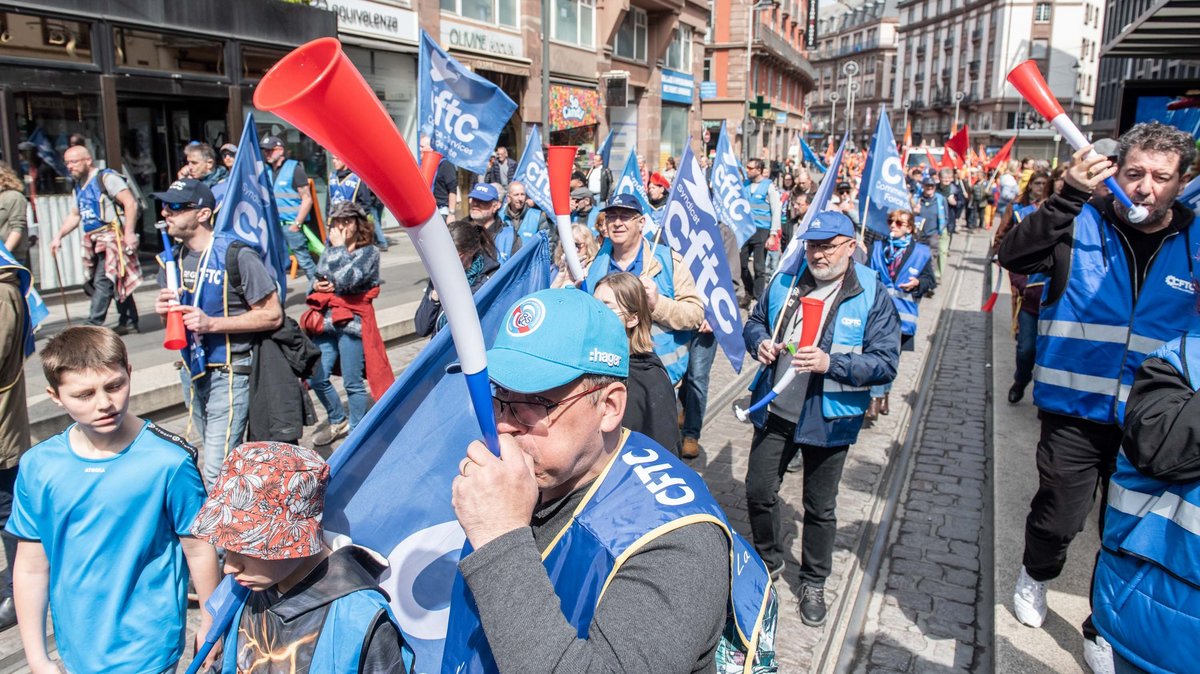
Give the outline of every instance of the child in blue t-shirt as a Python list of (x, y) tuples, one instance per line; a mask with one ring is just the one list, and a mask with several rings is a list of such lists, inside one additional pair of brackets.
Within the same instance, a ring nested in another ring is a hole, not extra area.
[[(189, 528), (207, 497), (195, 462), (195, 450), (180, 438), (128, 412), (131, 371), (125, 346), (112, 330), (91, 326), (70, 328), (50, 340), (40, 353), (50, 397), (76, 421), (66, 431), (35, 446), (24, 456), (17, 477), (13, 510), (6, 529), (20, 540), (14, 570), (15, 604), (25, 653), (32, 672), (56, 672), (45, 647), (47, 607), (52, 608), (55, 636), (63, 664), (69, 672), (172, 672), (184, 651), (189, 570), (202, 604), (219, 581), (215, 548), (191, 536)], [(202, 611), (201, 635), (206, 634), (211, 616)]]

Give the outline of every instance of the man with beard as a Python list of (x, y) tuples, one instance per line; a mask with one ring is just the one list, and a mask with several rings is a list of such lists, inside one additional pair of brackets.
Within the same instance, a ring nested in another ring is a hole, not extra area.
[[(1090, 146), (1075, 153), (1061, 192), (1053, 195), (1007, 236), (999, 247), (1000, 264), (1014, 273), (1047, 275), (1048, 281), (1039, 315), (1033, 394), (1042, 424), (1037, 451), (1039, 486), (1026, 521), (1024, 554), (1013, 597), (1015, 615), (1022, 624), (1040, 628), (1047, 614), (1046, 583), (1062, 573), (1069, 544), (1083, 527), (1098, 485), (1105, 502), (1121, 442), (1125, 403), (1136, 371), (1147, 356), (1168, 341), (1200, 329), (1192, 272), (1200, 231), (1194, 212), (1176, 200), (1184, 185), (1183, 173), (1197, 154), (1193, 139), (1183, 131), (1156, 122), (1135, 125), (1120, 138), (1116, 165), (1103, 155), (1089, 156)], [(1111, 647), (1097, 635), (1090, 616), (1083, 625), (1085, 661), (1096, 671), (1113, 671)], [(1141, 223), (1130, 222), (1127, 209), (1110, 196), (1093, 196), (1098, 185), (1111, 175), (1132, 201), (1150, 212)]]
[(501, 222), (513, 228), (522, 240), (530, 238), (540, 231), (547, 231), (552, 230), (550, 222), (545, 213), (534, 204), (527, 196), (523, 183), (515, 180), (509, 183), (507, 196), (505, 204), (499, 211), (497, 216)]
[(570, 193), (571, 224), (582, 224), (588, 227), (594, 235), (599, 235), (596, 224), (600, 211), (594, 207), (595, 199), (593, 193), (585, 187), (573, 187)]
[[(849, 446), (855, 443), (870, 401), (869, 387), (894, 380), (900, 352), (900, 322), (893, 302), (873, 269), (851, 261), (856, 239), (852, 222), (840, 212), (827, 211), (819, 213), (800, 238), (808, 242), (798, 277), (781, 271), (763, 293), (743, 332), (746, 349), (764, 365), (753, 384), (752, 400), (762, 399), (791, 368), (797, 375), (770, 405), (750, 416), (755, 427), (746, 479), (747, 507), (755, 546), (775, 579), (784, 571), (784, 540), (778, 492), (787, 465), (798, 452), (803, 456), (803, 514), (799, 613), (805, 625), (817, 627), (825, 623), (827, 611), (822, 588), (830, 573), (837, 526), (835, 509), (838, 487)], [(792, 352), (784, 345), (795, 345), (801, 335), (803, 312), (798, 310), (803, 296), (824, 302), (816, 344)], [(782, 332), (778, 338), (771, 333), (782, 310)]]
[(496, 216), (499, 208), (498, 193), (496, 187), (490, 183), (476, 183), (468, 196), (469, 222), (487, 231), (494, 243), (497, 254), (497, 260), (502, 264), (514, 255), (521, 247), (521, 237), (516, 235), (516, 230), (502, 219)]

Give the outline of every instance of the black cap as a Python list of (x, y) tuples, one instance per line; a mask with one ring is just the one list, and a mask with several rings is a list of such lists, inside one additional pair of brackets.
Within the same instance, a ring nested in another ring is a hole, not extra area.
[(165, 203), (188, 204), (197, 208), (215, 208), (215, 199), (209, 187), (202, 182), (194, 179), (181, 179), (172, 183), (167, 191), (152, 193), (155, 198)]
[(922, 187), (938, 186), (938, 181), (931, 177), (925, 177), (921, 183)]
[(638, 199), (632, 194), (615, 194), (601, 211), (604, 212), (613, 209), (625, 209), (634, 211), (640, 215), (643, 214), (643, 209)]
[(272, 150), (278, 147), (284, 147), (284, 143), (279, 137), (272, 135), (265, 135), (260, 142), (260, 147), (264, 150)]

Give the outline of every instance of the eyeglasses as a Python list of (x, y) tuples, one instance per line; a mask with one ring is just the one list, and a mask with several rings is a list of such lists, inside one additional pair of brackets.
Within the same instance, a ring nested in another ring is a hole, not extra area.
[(640, 213), (632, 210), (622, 209), (610, 209), (605, 212), (606, 221), (611, 222), (630, 222), (642, 217)]
[(571, 403), (585, 396), (600, 390), (605, 387), (601, 385), (555, 402), (540, 398), (529, 400), (504, 400), (493, 393), (492, 398), (493, 411), (497, 420), (504, 418), (506, 409), (510, 411), (513, 419), (523, 426), (528, 427), (534, 427), (545, 418), (547, 427), (555, 421), (549, 417), (554, 409), (561, 408), (565, 409)]
[(840, 247), (848, 243), (852, 243), (854, 239), (848, 239), (839, 243), (818, 243), (812, 242), (808, 243), (808, 249), (814, 253), (819, 253), (827, 256)]
[(903, 224), (910, 224), (911, 221), (907, 218), (903, 217), (894, 217), (887, 220), (888, 224), (898, 223)]
[(195, 209), (199, 207), (190, 203), (164, 203), (163, 205), (166, 210), (173, 212), (177, 212)]
[(580, 241), (575, 243), (575, 248), (578, 250), (584, 250), (586, 247), (586, 242)]

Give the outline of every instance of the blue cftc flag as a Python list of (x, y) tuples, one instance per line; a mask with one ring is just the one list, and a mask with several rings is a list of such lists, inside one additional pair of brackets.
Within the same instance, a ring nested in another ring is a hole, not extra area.
[(613, 195), (624, 194), (631, 194), (637, 198), (645, 214), (650, 214), (653, 210), (649, 203), (648, 197), (637, 160), (636, 153), (630, 151), (624, 169), (613, 191)]
[(906, 178), (886, 111), (881, 107), (876, 131), (869, 149), (867, 160), (862, 174), (863, 178), (860, 187), (858, 207), (862, 224), (876, 233), (887, 235), (889, 231), (887, 220), (888, 212), (899, 209), (910, 210), (911, 206)]
[(614, 133), (611, 127), (609, 131), (597, 152), (601, 157), (603, 166), (607, 168), (610, 160)]
[[(414, 649), (420, 672), (442, 672), (442, 654), (450, 616), (450, 601), (465, 538), (451, 505), (451, 485), (469, 442), (479, 439), (479, 429), (469, 405), (465, 377), (445, 374), (446, 367), (457, 358), (449, 329), (440, 331), (329, 459), (332, 475), (326, 496), (323, 524), (328, 531), (349, 536), (354, 542), (387, 556), (390, 567), (381, 582), (407, 640)], [(522, 296), (549, 287), (549, 245), (545, 234), (539, 234), (532, 245), (525, 245), (474, 296), (487, 346), (492, 344), (509, 307)]]
[(23, 355), (27, 358), (35, 352), (35, 342), (34, 333), (40, 323), (48, 317), (49, 311), (34, 287), (32, 273), (27, 268), (17, 261), (0, 240), (0, 270), (15, 272), (19, 283), (19, 288), (26, 301), (27, 311), (21, 330), (23, 346)]
[(1200, 176), (1191, 180), (1179, 195), (1178, 200), (1183, 203), (1194, 211), (1200, 216)]
[(706, 318), (723, 350), (735, 370), (740, 373), (745, 353), (739, 309), (723, 241), (704, 174), (694, 156), (689, 140), (679, 164), (679, 170), (666, 207), (663, 225), (665, 237), (673, 250), (679, 253), (696, 282), (697, 291), (705, 300)]
[(803, 258), (803, 243), (799, 238), (802, 233), (806, 231), (818, 212), (830, 210), (830, 202), (840, 169), (842, 159), (849, 137), (848, 130), (844, 136), (837, 152), (829, 165), (829, 170), (824, 176), (811, 202), (808, 210), (804, 218), (793, 233), (793, 238), (782, 255), (777, 267), (776, 273), (794, 274), (799, 268), (800, 262)]
[(518, 106), (498, 86), (467, 69), (439, 47), (428, 34), (422, 31), (419, 58), (418, 103), (419, 134), (430, 137), (432, 148), (453, 164), (474, 173), (484, 174), (501, 132)]
[(527, 197), (553, 220), (554, 212), (549, 187), (549, 179), (538, 127), (534, 126), (530, 134), (526, 145), (514, 174), (513, 180), (520, 182), (524, 186)]
[(737, 239), (740, 248), (756, 232), (756, 226), (753, 220), (749, 198), (736, 157), (733, 152), (726, 131), (725, 122), (722, 123), (711, 175), (714, 203), (719, 219), (731, 228)]
[(803, 161), (822, 173), (827, 172), (827, 168), (820, 159), (815, 152), (798, 133), (797, 135), (802, 152)]

